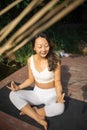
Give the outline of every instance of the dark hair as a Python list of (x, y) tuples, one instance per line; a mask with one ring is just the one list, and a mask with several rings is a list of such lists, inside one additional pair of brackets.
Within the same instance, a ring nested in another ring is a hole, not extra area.
[(40, 37), (45, 38), (48, 42), (50, 49), (46, 57), (48, 60), (48, 66), (50, 71), (55, 70), (57, 68), (57, 64), (58, 62), (61, 63), (60, 61), (60, 57), (56, 54), (55, 49), (55, 45), (49, 37), (47, 33), (43, 32), (39, 34), (34, 37), (32, 41), (32, 46), (34, 49), (35, 41), (38, 37)]

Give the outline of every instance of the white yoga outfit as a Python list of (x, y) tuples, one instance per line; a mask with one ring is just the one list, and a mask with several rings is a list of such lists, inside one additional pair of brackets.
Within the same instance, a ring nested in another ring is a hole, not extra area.
[[(62, 114), (64, 111), (64, 103), (58, 103), (56, 102), (57, 98), (57, 97), (56, 93), (55, 88), (45, 89), (39, 88), (39, 87), (35, 85), (33, 90), (24, 90), (14, 91), (16, 92), (11, 91), (9, 96), (11, 101), (17, 108), (17, 109), (21, 110), (23, 107), (29, 103), (31, 105), (39, 105), (44, 104), (45, 106), (44, 105), (45, 112), (47, 117), (50, 117)], [(35, 68), (34, 63), (33, 56), (31, 56), (30, 61), (30, 65), (31, 69), (36, 81), (40, 83), (47, 83), (53, 80), (54, 80), (54, 75), (53, 71), (49, 71), (47, 68), (41, 72), (39, 73)]]

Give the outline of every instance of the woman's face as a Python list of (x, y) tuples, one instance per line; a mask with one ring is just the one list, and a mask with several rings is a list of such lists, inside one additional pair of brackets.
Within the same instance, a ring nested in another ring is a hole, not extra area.
[(40, 37), (38, 37), (35, 41), (34, 51), (39, 55), (42, 57), (46, 57), (46, 56), (48, 53), (50, 48), (49, 45), (48, 41), (44, 38)]

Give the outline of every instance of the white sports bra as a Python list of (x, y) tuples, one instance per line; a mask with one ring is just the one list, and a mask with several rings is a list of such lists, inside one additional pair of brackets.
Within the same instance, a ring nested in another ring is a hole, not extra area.
[(49, 71), (47, 66), (43, 71), (39, 72), (37, 71), (35, 67), (34, 62), (33, 56), (31, 56), (30, 59), (30, 67), (34, 76), (35, 80), (39, 83), (48, 83), (54, 81), (54, 72), (53, 71)]

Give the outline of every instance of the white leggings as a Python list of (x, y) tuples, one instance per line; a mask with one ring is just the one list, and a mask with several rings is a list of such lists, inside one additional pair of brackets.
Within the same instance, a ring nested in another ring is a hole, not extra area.
[(56, 103), (56, 99), (57, 99), (55, 88), (46, 89), (42, 89), (36, 86), (35, 85), (34, 90), (24, 90), (14, 91), (16, 92), (11, 91), (9, 96), (11, 101), (16, 107), (17, 109), (21, 110), (25, 105), (29, 103), (31, 105), (36, 105), (45, 104), (44, 108), (45, 110), (46, 116), (49, 117), (50, 117), (62, 114), (64, 111), (64, 103)]

